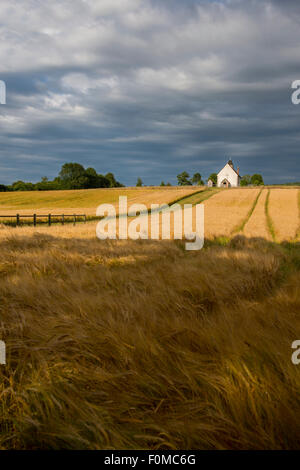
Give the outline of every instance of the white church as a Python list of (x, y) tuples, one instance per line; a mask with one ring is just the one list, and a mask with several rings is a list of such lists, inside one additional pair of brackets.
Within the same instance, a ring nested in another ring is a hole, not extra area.
[(228, 188), (233, 187), (238, 187), (240, 184), (240, 180), (241, 178), (239, 174), (239, 169), (238, 167), (235, 171), (234, 166), (232, 160), (229, 160), (222, 170), (218, 173), (217, 178), (217, 186), (220, 187)]

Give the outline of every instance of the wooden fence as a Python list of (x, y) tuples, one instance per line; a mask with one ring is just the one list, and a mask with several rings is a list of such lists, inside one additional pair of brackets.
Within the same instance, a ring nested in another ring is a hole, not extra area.
[(0, 215), (0, 219), (15, 219), (16, 221), (16, 226), (17, 226), (21, 225), (20, 220), (24, 218), (28, 218), (33, 220), (33, 226), (36, 226), (37, 224), (38, 219), (45, 219), (46, 217), (49, 227), (55, 220), (59, 219), (60, 222), (61, 220), (62, 225), (70, 219), (74, 220), (73, 221), (73, 225), (75, 225), (79, 218), (83, 218), (85, 224), (87, 219), (85, 214), (46, 214), (48, 215), (37, 214), (29, 215), (17, 214), (15, 215)]

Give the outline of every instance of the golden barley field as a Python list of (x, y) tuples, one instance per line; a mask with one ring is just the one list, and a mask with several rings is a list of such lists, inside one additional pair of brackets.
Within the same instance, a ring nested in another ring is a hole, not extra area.
[(207, 237), (216, 236), (230, 236), (233, 231), (242, 223), (247, 214), (250, 210), (259, 191), (259, 189), (237, 189), (226, 191), (222, 191), (215, 195), (204, 203), (205, 207), (205, 234)]
[(149, 208), (152, 203), (155, 204), (169, 203), (193, 193), (201, 191), (201, 187), (190, 186), (184, 187), (176, 187), (164, 187), (112, 188), (82, 190), (36, 191), (0, 192), (0, 215), (13, 214), (33, 214), (33, 210), (36, 214), (47, 214), (51, 213), (56, 214), (81, 214), (83, 213), (91, 216), (95, 216), (98, 205), (106, 203), (112, 204), (117, 208), (118, 206), (119, 196), (127, 196), (128, 200), (128, 204), (140, 203), (144, 204)]
[[(280, 189), (242, 188), (229, 190), (204, 190), (183, 199), (181, 205), (192, 203), (193, 204), (204, 204), (204, 234), (207, 239), (214, 237), (231, 237), (237, 233), (250, 237), (261, 237), (267, 240), (286, 241), (296, 240), (300, 225), (299, 211), (300, 203), (299, 189)], [(174, 214), (171, 213), (170, 221), (171, 237), (174, 238)], [(148, 238), (151, 238), (151, 221), (149, 214), (148, 221)], [(194, 206), (193, 225), (193, 230), (196, 231), (196, 215)], [(182, 233), (184, 233), (184, 217), (182, 217)], [(133, 218), (128, 218), (128, 226), (131, 222)], [(160, 226), (163, 221), (160, 216)], [(138, 232), (141, 227), (137, 227)], [(160, 229), (160, 239), (162, 234)]]
[(267, 240), (271, 240), (271, 235), (268, 229), (266, 213), (265, 212), (265, 208), (268, 191), (266, 188), (261, 193), (253, 212), (253, 213), (245, 225), (243, 233), (247, 237), (261, 237)]
[[(117, 214), (119, 197), (124, 195), (128, 196), (128, 208), (133, 204), (144, 204), (148, 210), (152, 204), (170, 204), (177, 201), (183, 208), (184, 204), (196, 204), (203, 203), (205, 212), (205, 220), (204, 229), (206, 239), (217, 236), (229, 237), (235, 234), (240, 233), (250, 237), (262, 237), (268, 240), (273, 239), (277, 241), (293, 240), (300, 236), (300, 220), (299, 216), (300, 206), (300, 190), (295, 188), (267, 188), (263, 190), (256, 188), (243, 188), (227, 190), (209, 189), (194, 187), (183, 188), (175, 187), (167, 187), (163, 188), (127, 188), (91, 190), (57, 191), (25, 192), (21, 194), (17, 193), (0, 193), (0, 215), (11, 214), (9, 215), (21, 214), (21, 223), (29, 219), (22, 219), (22, 215), (36, 213), (45, 215), (49, 213), (80, 214), (84, 213), (91, 217), (95, 217), (98, 203), (110, 203), (115, 206)], [(171, 238), (173, 235), (173, 216), (171, 216)], [(148, 226), (148, 235), (151, 239), (150, 223), (149, 217)], [(71, 193), (64, 202), (64, 193)], [(44, 207), (46, 197), (48, 207)], [(56, 229), (52, 226), (50, 233)], [(132, 217), (128, 220), (128, 224), (132, 221)], [(60, 230), (63, 236), (64, 229)], [(69, 208), (65, 206), (69, 203)], [(66, 228), (67, 233), (70, 228)], [(195, 222), (193, 226), (195, 231)]]
[(213, 236), (223, 236), (227, 237), (239, 233), (249, 237), (261, 237), (267, 240), (272, 240), (280, 242), (296, 240), (300, 233), (300, 190), (297, 188), (268, 188), (264, 189), (254, 188), (233, 189), (228, 191), (221, 191), (214, 195), (204, 202), (205, 210), (205, 235), (208, 239)]
[[(204, 191), (199, 194), (195, 194), (182, 200), (182, 205), (192, 203), (194, 204), (203, 203), (204, 207), (204, 234), (206, 238), (216, 237), (229, 237), (233, 234), (239, 232), (243, 223), (248, 217), (260, 193), (260, 189), (255, 188), (253, 189), (237, 189), (225, 191), (223, 190)], [(174, 238), (174, 221), (175, 215), (171, 213), (170, 221), (171, 231), (171, 237)], [(196, 231), (196, 211), (194, 206), (193, 217), (193, 230)], [(148, 220), (148, 237), (151, 238), (151, 221), (149, 215)], [(182, 233), (184, 233), (184, 216), (182, 216)], [(128, 226), (131, 222), (131, 219), (128, 219)], [(162, 223), (162, 219), (160, 219), (160, 224)], [(160, 230), (160, 239), (162, 234)]]
[[(188, 252), (182, 240), (100, 240), (95, 237), (96, 221), (74, 225), (0, 227), (0, 339), (6, 342), (6, 364), (0, 365), (0, 449), (234, 449), (300, 449), (300, 366), (292, 363), (292, 342), (300, 338), (300, 243), (295, 240), (295, 225), (299, 230), (299, 207), (285, 219), (285, 241), (279, 241), (279, 229), (272, 207), (283, 189), (271, 188), (237, 189), (205, 192), (193, 195), (193, 203), (203, 202), (206, 216), (210, 222), (203, 250)], [(282, 192), (284, 200), (293, 200), (294, 196)], [(285, 205), (277, 203), (277, 210), (285, 212)]]
[(269, 204), (269, 213), (273, 222), (276, 238), (280, 241), (290, 238), (295, 238), (296, 236), (299, 225), (299, 218), (298, 199), (299, 189), (273, 189), (270, 191)]

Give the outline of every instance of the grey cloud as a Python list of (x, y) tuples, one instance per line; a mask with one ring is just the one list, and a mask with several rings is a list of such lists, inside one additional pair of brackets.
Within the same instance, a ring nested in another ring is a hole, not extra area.
[[(0, 29), (5, 41), (0, 50), (0, 59), (4, 67), (0, 77), (7, 85), (7, 106), (0, 106), (1, 147), (0, 152), (0, 182), (10, 182), (16, 179), (36, 180), (45, 175), (53, 178), (65, 161), (78, 161), (87, 166), (95, 166), (99, 172), (113, 171), (119, 180), (127, 184), (134, 184), (138, 175), (148, 184), (157, 184), (163, 179), (176, 183), (176, 174), (185, 169), (190, 172), (200, 171), (205, 177), (218, 169), (230, 155), (240, 165), (242, 173), (261, 172), (268, 183), (300, 179), (298, 157), (299, 140), (298, 135), (300, 106), (291, 105), (291, 81), (300, 79), (299, 60), (299, 19), (297, 2), (287, 1), (285, 9), (277, 0), (185, 1), (109, 1), (57, 0), (48, 5), (35, 0), (13, 1), (15, 12)], [(2, 0), (0, 14), (5, 15), (11, 1)]]

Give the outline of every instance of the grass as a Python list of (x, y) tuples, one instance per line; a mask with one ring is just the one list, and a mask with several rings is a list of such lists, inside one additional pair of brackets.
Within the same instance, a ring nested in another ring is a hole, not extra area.
[(98, 205), (104, 203), (118, 204), (119, 195), (127, 195), (129, 203), (143, 203), (147, 205), (150, 203), (168, 203), (172, 201), (183, 197), (195, 191), (199, 191), (199, 188), (194, 187), (152, 187), (130, 188), (95, 189), (85, 190), (51, 191), (32, 191), (0, 193), (0, 213), (6, 213), (11, 210), (16, 211), (22, 211), (25, 213), (41, 210), (52, 209), (68, 210), (72, 213), (76, 209), (85, 209), (88, 214), (95, 214)]
[(259, 191), (257, 188), (233, 188), (235, 189), (223, 190), (204, 202), (205, 210), (205, 235), (209, 238), (216, 236), (232, 236), (233, 230), (237, 229), (245, 219), (251, 209)]
[[(215, 191), (201, 187), (167, 187), (163, 188), (159, 187), (143, 188), (129, 188), (109, 189), (62, 191), (52, 191), (9, 193), (0, 193), (0, 214), (7, 215), (7, 218), (1, 217), (0, 223), (7, 226), (16, 226), (16, 217), (11, 217), (13, 210), (20, 214), (20, 225), (33, 225), (33, 213), (45, 215), (54, 211), (52, 219), (52, 224), (60, 223), (61, 219), (54, 216), (58, 212), (65, 214), (65, 223), (73, 223), (73, 213), (80, 214), (85, 212), (87, 220), (92, 221), (98, 220), (96, 213), (96, 209), (99, 203), (109, 203), (115, 205), (118, 213), (118, 205), (119, 197), (125, 195), (128, 197), (128, 207), (134, 203), (138, 203), (145, 204), (149, 213), (151, 204), (157, 203), (161, 204), (166, 203), (170, 205), (177, 203), (182, 205), (190, 202), (194, 204), (201, 202), (213, 195)], [(48, 220), (37, 217), (37, 225), (46, 224)], [(83, 217), (78, 217), (77, 222), (83, 221)], [(16, 204), (8, 211), (10, 204)], [(32, 216), (30, 219), (23, 216), (28, 215)], [(72, 207), (76, 207), (76, 209), (71, 212)], [(41, 208), (48, 204), (48, 208)], [(68, 209), (65, 208), (68, 203), (69, 205)]]
[(88, 226), (48, 228), (49, 234), (40, 229), (1, 229), (0, 272), (0, 336), (7, 344), (7, 366), (0, 366), (1, 421), (0, 444), (1, 449), (293, 449), (299, 449), (300, 368), (291, 363), (291, 343), (300, 336), (300, 257), (299, 244), (276, 245), (260, 239), (224, 238), (207, 240), (205, 248), (198, 252), (185, 252), (182, 242), (127, 241), (99, 241), (92, 234)]
[(243, 235), (250, 238), (253, 237), (261, 237), (267, 240), (271, 240), (271, 236), (268, 229), (267, 225), (267, 221), (265, 213), (265, 203), (268, 191), (267, 189), (263, 189), (252, 215), (246, 224), (243, 230)]
[[(0, 228), (0, 339), (6, 342), (8, 364), (0, 366), (0, 449), (299, 449), (300, 368), (291, 363), (291, 343), (300, 337), (300, 242), (273, 243), (258, 237), (229, 236), (231, 228), (241, 219), (240, 227), (256, 216), (265, 216), (274, 242), (275, 234), (269, 210), (270, 189), (262, 211), (255, 211), (260, 196), (253, 190), (205, 190), (192, 195), (165, 193), (171, 202), (196, 204), (205, 201), (205, 212), (212, 230), (218, 229), (218, 237), (205, 238), (205, 248), (197, 252), (186, 252), (182, 241), (100, 241), (95, 238), (95, 223), (47, 227)], [(144, 192), (138, 191), (131, 199), (139, 200)], [(298, 207), (300, 215), (300, 192), (297, 192)]]
[(214, 188), (208, 188), (200, 191), (191, 195), (188, 195), (183, 198), (182, 198), (177, 201), (172, 202), (174, 203), (178, 203), (183, 206), (185, 204), (190, 204), (194, 205), (202, 203), (207, 200), (215, 194), (222, 190), (221, 189), (213, 187)]
[(290, 239), (295, 239), (299, 225), (298, 189), (292, 188), (276, 189), (271, 189), (268, 209), (269, 215), (272, 220), (275, 234), (276, 234), (276, 240), (279, 242)]
[(270, 216), (269, 209), (269, 204), (270, 192), (271, 190), (269, 189), (266, 197), (265, 206), (265, 213), (267, 222), (267, 226), (270, 233), (273, 241), (275, 242), (276, 240), (276, 235), (273, 222)]
[(257, 195), (257, 196), (254, 201), (253, 204), (248, 213), (242, 222), (234, 228), (231, 234), (232, 235), (237, 234), (235, 233), (243, 232), (244, 229), (247, 223), (250, 219), (257, 205), (259, 199), (262, 192), (263, 188), (262, 188)]

